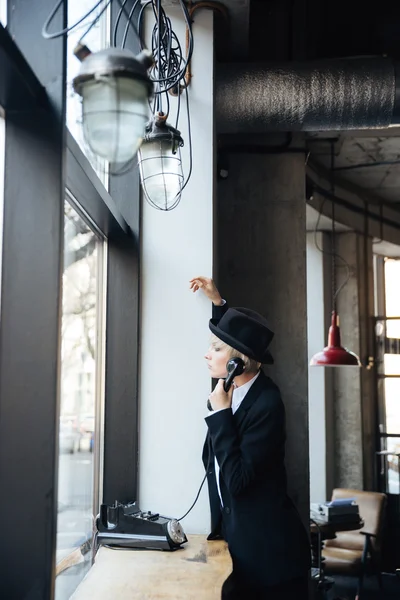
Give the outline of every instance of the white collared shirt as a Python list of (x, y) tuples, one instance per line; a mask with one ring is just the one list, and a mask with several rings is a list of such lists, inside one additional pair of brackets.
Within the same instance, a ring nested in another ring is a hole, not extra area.
[[(259, 371), (254, 377), (240, 387), (235, 387), (233, 392), (232, 399), (232, 404), (231, 409), (233, 414), (235, 414), (249, 390), (259, 375)], [(218, 462), (215, 456), (215, 473), (217, 486), (222, 506), (223, 504), (220, 487), (220, 470)], [(230, 410), (228, 409), (218, 409), (220, 410), (210, 412), (208, 416), (210, 416), (221, 410)]]

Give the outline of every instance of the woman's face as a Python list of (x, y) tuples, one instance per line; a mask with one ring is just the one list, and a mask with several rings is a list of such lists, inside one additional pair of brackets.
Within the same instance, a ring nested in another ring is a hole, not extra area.
[(229, 354), (227, 349), (222, 347), (222, 343), (217, 340), (212, 342), (205, 356), (207, 362), (207, 366), (210, 372), (211, 377), (216, 379), (225, 378), (227, 375), (226, 365), (230, 358)]

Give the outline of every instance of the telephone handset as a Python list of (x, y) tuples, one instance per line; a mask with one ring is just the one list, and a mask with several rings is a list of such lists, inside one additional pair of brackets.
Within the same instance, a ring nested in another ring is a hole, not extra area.
[[(244, 362), (241, 358), (237, 357), (230, 359), (227, 363), (226, 368), (228, 374), (223, 385), (225, 393), (229, 390), (232, 384), (235, 377), (241, 375), (243, 372), (245, 367)], [(207, 400), (207, 406), (208, 410), (212, 411), (213, 409), (209, 400)]]

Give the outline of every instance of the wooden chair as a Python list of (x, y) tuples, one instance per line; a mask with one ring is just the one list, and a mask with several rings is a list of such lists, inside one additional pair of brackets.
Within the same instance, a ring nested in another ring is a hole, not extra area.
[(359, 506), (360, 516), (364, 523), (363, 529), (354, 531), (338, 532), (333, 540), (326, 540), (322, 553), (325, 572), (329, 574), (345, 574), (358, 576), (358, 583), (356, 600), (361, 600), (362, 596), (364, 575), (368, 572), (372, 572), (378, 579), (379, 587), (382, 593), (382, 581), (380, 565), (382, 534), (382, 530), (386, 501), (386, 495), (381, 493), (339, 488), (333, 491), (332, 500), (354, 497)]

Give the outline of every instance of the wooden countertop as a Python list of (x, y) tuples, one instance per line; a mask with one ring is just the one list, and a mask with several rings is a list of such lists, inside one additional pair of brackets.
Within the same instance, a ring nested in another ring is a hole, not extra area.
[(102, 547), (98, 551), (95, 562), (84, 580), (78, 587), (70, 600), (153, 600), (167, 599), (174, 600), (220, 600), (222, 584), (232, 570), (231, 560), (226, 543), (220, 540), (209, 542), (204, 535), (188, 535), (188, 541), (182, 549), (174, 552), (146, 550), (114, 550)]

